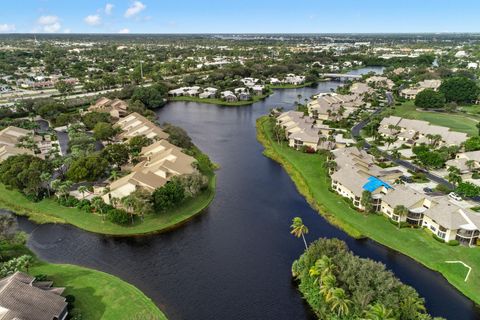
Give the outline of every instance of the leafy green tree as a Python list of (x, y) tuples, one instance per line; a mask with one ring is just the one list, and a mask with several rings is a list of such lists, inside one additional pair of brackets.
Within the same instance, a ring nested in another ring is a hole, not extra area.
[(181, 128), (168, 123), (164, 123), (162, 127), (165, 132), (169, 134), (169, 136), (168, 141), (173, 144), (181, 148), (185, 149), (189, 149), (193, 147), (193, 144), (190, 138), (185, 130)]
[(55, 83), (55, 87), (59, 92), (61, 94), (68, 94), (72, 92), (74, 88), (74, 85), (71, 83), (60, 80)]
[(108, 113), (100, 112), (88, 112), (82, 117), (82, 121), (85, 125), (87, 129), (92, 130), (94, 129), (97, 124), (101, 122), (106, 123), (110, 123), (111, 121), (111, 117)]
[(18, 271), (24, 271), (28, 272), (29, 267), (32, 263), (33, 259), (30, 255), (22, 255), (22, 256), (11, 259), (8, 261), (4, 263), (0, 264), (0, 278), (6, 277), (7, 276), (13, 274)]
[(95, 126), (93, 130), (93, 136), (96, 140), (105, 141), (110, 141), (119, 133), (120, 129), (113, 126), (112, 124), (103, 122), (98, 122)]
[(476, 197), (480, 195), (480, 187), (470, 182), (459, 182), (457, 187), (455, 191), (459, 194), (464, 196), (467, 197)]
[(309, 231), (307, 227), (303, 224), (303, 220), (299, 217), (294, 217), (292, 221), (292, 225), (290, 226), (291, 230), (291, 234), (298, 238), (302, 237), (306, 250), (308, 248), (305, 237), (305, 234), (308, 234)]
[(73, 161), (72, 165), (68, 169), (66, 174), (69, 179), (75, 182), (88, 181), (95, 181), (105, 176), (106, 171), (109, 165), (108, 161), (97, 155), (92, 154), (84, 157), (81, 157)]
[(414, 102), (417, 107), (426, 109), (429, 108), (443, 108), (445, 105), (446, 100), (444, 95), (442, 92), (438, 92), (431, 89), (425, 89), (417, 94)]
[(117, 167), (120, 167), (128, 163), (129, 159), (129, 147), (126, 145), (121, 143), (117, 143), (115, 144), (110, 144), (105, 147), (101, 152), (101, 156), (111, 164)]
[(128, 143), (129, 151), (133, 156), (135, 156), (139, 155), (143, 147), (147, 146), (153, 143), (153, 140), (143, 135), (138, 135), (140, 136), (135, 136), (130, 139)]
[(477, 137), (471, 137), (468, 139), (467, 140), (464, 145), (465, 151), (475, 151), (480, 150), (480, 136), (475, 136)]
[(451, 77), (453, 78), (448, 78), (443, 81), (439, 89), (439, 91), (443, 93), (445, 97), (447, 102), (468, 103), (475, 101), (478, 97), (480, 90), (475, 81), (465, 77)]
[(137, 87), (133, 93), (131, 100), (134, 101), (140, 101), (148, 108), (152, 109), (164, 106), (166, 102), (166, 98), (168, 89), (165, 85), (161, 84), (156, 84), (149, 87)]
[(185, 196), (185, 192), (183, 187), (180, 182), (176, 181), (177, 180), (172, 180), (164, 185), (164, 186), (155, 190), (152, 196), (153, 198), (153, 202), (154, 208), (156, 212), (163, 212), (179, 204), (184, 200)]
[(23, 154), (21, 155), (16, 155), (8, 158), (0, 164), (0, 182), (10, 187), (20, 191), (36, 200), (41, 198), (44, 188), (44, 182), (42, 174), (47, 173), (51, 173), (52, 169), (48, 162), (32, 155)]

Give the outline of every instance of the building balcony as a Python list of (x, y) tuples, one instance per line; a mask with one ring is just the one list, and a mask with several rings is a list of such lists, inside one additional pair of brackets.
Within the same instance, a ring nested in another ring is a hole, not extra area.
[(411, 220), (417, 221), (422, 220), (424, 216), (423, 213), (413, 212), (409, 211), (407, 215), (407, 218)]
[(470, 239), (474, 237), (478, 237), (480, 233), (478, 230), (469, 230), (459, 229), (457, 232), (457, 236), (461, 237), (465, 239)]

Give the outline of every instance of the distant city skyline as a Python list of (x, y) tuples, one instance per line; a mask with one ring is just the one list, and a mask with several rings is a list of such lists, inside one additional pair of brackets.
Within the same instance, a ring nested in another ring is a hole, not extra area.
[(341, 1), (307, 0), (288, 1), (284, 0), (178, 0), (174, 1), (160, 0), (115, 0), (107, 1), (85, 0), (78, 2), (58, 0), (24, 0), (3, 2), (0, 17), (0, 33), (435, 33), (458, 32), (480, 32), (477, 15), (480, 9), (480, 1), (470, 0), (405, 0), (401, 1), (369, 0), (345, 0)]

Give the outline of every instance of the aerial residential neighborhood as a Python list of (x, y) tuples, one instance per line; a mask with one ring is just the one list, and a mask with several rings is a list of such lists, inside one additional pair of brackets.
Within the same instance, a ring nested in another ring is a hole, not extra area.
[(0, 320), (135, 320), (198, 319), (467, 320), (480, 319), (480, 55), (479, 3), (464, 1), (320, 1), (191, 1), (119, 0), (97, 1), (26, 0), (3, 2), (0, 17)]

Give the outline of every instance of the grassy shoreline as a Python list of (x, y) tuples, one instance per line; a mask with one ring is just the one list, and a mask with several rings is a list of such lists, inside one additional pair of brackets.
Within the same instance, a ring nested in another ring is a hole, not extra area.
[(18, 215), (26, 216), (32, 221), (39, 224), (52, 223), (59, 223), (70, 224), (87, 231), (95, 233), (113, 236), (131, 236), (151, 234), (164, 232), (172, 229), (186, 222), (207, 208), (214, 199), (216, 186), (216, 177), (213, 172), (209, 177), (209, 184), (207, 190), (195, 198), (187, 200), (179, 207), (162, 214), (153, 214), (145, 216), (144, 221), (130, 226), (123, 226), (107, 221), (103, 221), (102, 217), (98, 215), (87, 213), (76, 208), (69, 208), (62, 206), (52, 199), (45, 199), (36, 203), (32, 202), (19, 192), (15, 190), (10, 190), (0, 183), (0, 208), (11, 211)]
[[(259, 141), (265, 148), (264, 155), (281, 164), (294, 182), (298, 190), (306, 199), (310, 205), (331, 223), (356, 238), (367, 237), (379, 243), (402, 253), (421, 263), (432, 270), (439, 272), (454, 286), (465, 295), (478, 304), (480, 300), (480, 253), (480, 248), (452, 247), (434, 240), (430, 234), (420, 229), (412, 229), (408, 228), (398, 229), (384, 217), (380, 215), (365, 215), (353, 210), (343, 198), (329, 190), (330, 182), (325, 165), (325, 158), (317, 154), (313, 155), (301, 153), (275, 141), (270, 133), (272, 128), (268, 117), (263, 117), (257, 120), (257, 137)], [(463, 266), (456, 264), (446, 264), (446, 260), (460, 260), (471, 266), (472, 270), (468, 282), (463, 282), (467, 271)]]
[(54, 281), (54, 286), (66, 288), (64, 295), (73, 295), (75, 298), (75, 309), (80, 311), (83, 319), (97, 320), (138, 319), (166, 320), (167, 318), (155, 304), (155, 303), (136, 287), (112, 275), (102, 272), (74, 265), (58, 264), (52, 264), (39, 262), (29, 269), (30, 275), (46, 274), (48, 279)]
[(228, 102), (221, 99), (212, 98), (208, 98), (204, 99), (197, 97), (182, 96), (169, 98), (170, 101), (181, 101), (190, 102), (203, 103), (219, 105), (224, 106), (244, 106), (251, 105), (266, 98), (272, 94), (273, 94), (273, 90), (269, 90), (266, 94), (258, 96), (257, 95), (253, 95), (251, 100), (231, 102)]

